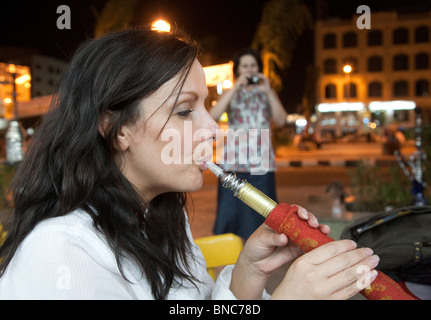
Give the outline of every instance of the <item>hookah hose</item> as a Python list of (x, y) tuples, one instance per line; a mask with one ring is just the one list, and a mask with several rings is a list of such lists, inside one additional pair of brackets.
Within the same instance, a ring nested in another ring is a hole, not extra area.
[[(311, 228), (305, 220), (300, 219), (297, 213), (297, 206), (284, 203), (278, 204), (245, 180), (240, 180), (232, 173), (227, 173), (213, 163), (207, 163), (208, 167), (222, 182), (222, 186), (232, 190), (235, 196), (266, 218), (265, 224), (278, 233), (283, 233), (294, 243), (306, 253), (318, 247), (335, 240), (318, 229)], [(401, 286), (388, 276), (380, 271), (378, 271), (378, 275), (369, 287), (362, 290), (361, 294), (370, 300), (418, 300), (404, 291)]]

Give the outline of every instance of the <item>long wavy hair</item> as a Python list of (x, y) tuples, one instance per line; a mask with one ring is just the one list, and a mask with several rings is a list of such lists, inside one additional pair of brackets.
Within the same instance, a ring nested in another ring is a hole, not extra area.
[[(80, 47), (62, 78), (58, 92), (51, 104), (51, 108), (33, 138), (24, 160), (20, 165), (11, 185), (14, 205), (14, 217), (8, 236), (0, 250), (0, 277), (4, 273), (20, 244), (39, 222), (45, 219), (65, 215), (76, 209), (84, 209), (91, 217), (95, 227), (104, 234), (115, 255), (118, 266), (123, 276), (122, 259), (126, 256), (134, 259), (151, 285), (152, 293), (155, 299), (165, 299), (171, 287), (186, 281), (196, 282), (186, 261), (191, 251), (191, 244), (186, 235), (186, 217), (184, 213), (186, 194), (174, 192), (159, 195), (149, 203), (144, 203), (137, 191), (121, 172), (117, 136), (118, 131), (123, 124), (133, 123), (139, 119), (139, 103), (175, 76), (180, 75), (178, 84), (181, 88), (198, 53), (197, 45), (182, 34), (164, 33), (143, 29), (123, 31), (92, 40)], [(104, 136), (99, 133), (99, 121), (108, 111), (110, 115)]]

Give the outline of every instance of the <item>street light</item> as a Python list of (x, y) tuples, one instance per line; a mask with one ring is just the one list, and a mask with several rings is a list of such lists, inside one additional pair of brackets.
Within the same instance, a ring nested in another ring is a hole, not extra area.
[(347, 74), (351, 73), (352, 69), (352, 68), (351, 66), (347, 64), (347, 66), (346, 64), (343, 68), (343, 71)]
[(154, 22), (153, 21), (151, 28), (153, 30), (163, 32), (170, 32), (171, 28), (171, 25), (167, 22), (163, 20), (158, 20)]
[(345, 74), (346, 86), (346, 99), (349, 99), (350, 97), (350, 73), (352, 72), (352, 68), (349, 64), (345, 64), (347, 65), (344, 65), (343, 70)]

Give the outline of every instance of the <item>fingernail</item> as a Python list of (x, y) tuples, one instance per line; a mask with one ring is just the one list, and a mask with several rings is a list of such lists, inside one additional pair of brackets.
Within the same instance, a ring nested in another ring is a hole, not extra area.
[(366, 255), (371, 256), (373, 254), (373, 250), (370, 248), (364, 248), (364, 251)]
[(330, 226), (325, 224), (326, 225), (322, 225), (324, 226), (322, 227), (326, 229), (328, 234), (332, 231), (331, 230)]
[(353, 247), (353, 248), (357, 248), (357, 243), (355, 241), (351, 240), (349, 240), (351, 243)]
[(379, 263), (380, 259), (379, 256), (375, 255), (374, 255), (370, 257), (370, 262), (373, 263), (371, 264), (375, 266)]
[(301, 210), (301, 215), (304, 219), (308, 219), (308, 212), (305, 210)]

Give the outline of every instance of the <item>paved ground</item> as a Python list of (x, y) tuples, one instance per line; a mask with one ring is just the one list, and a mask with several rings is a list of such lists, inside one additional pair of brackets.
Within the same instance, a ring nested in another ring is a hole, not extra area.
[[(389, 162), (396, 162), (394, 155), (383, 155), (383, 148), (381, 143), (369, 143), (359, 142), (357, 143), (341, 143), (323, 144), (321, 149), (311, 149), (307, 151), (301, 150), (292, 146), (286, 147), (281, 147), (277, 149), (277, 164), (279, 167), (294, 166), (312, 166), (319, 165), (342, 166), (352, 166), (357, 160), (366, 161), (373, 164), (386, 164)], [(414, 141), (410, 140), (400, 149), (403, 155), (408, 156), (415, 151)]]

